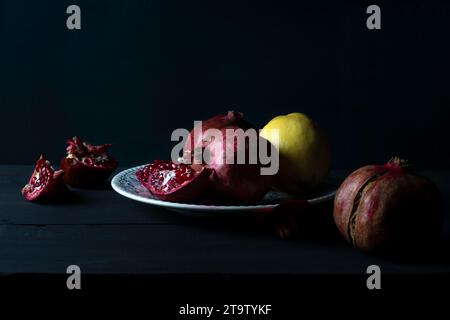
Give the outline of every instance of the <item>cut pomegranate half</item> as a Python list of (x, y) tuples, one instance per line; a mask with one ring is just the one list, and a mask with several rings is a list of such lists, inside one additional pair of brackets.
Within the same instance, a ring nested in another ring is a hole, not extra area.
[(191, 202), (197, 200), (206, 193), (209, 183), (209, 176), (212, 171), (201, 166), (193, 166), (181, 163), (175, 163), (169, 160), (157, 160), (139, 170), (135, 173), (138, 179), (151, 193), (161, 200), (177, 202)]
[(29, 201), (33, 201), (53, 199), (63, 194), (67, 189), (63, 181), (64, 170), (55, 171), (48, 160), (47, 161), (43, 155), (41, 155), (36, 164), (35, 168), (29, 181), (22, 190), (22, 195)]
[(67, 155), (61, 161), (61, 167), (65, 172), (64, 179), (65, 183), (71, 186), (85, 188), (97, 187), (103, 185), (104, 183), (115, 170), (119, 163), (109, 154), (108, 150), (111, 145), (107, 144), (96, 146), (90, 144), (82, 141), (79, 137), (75, 136), (67, 141)]

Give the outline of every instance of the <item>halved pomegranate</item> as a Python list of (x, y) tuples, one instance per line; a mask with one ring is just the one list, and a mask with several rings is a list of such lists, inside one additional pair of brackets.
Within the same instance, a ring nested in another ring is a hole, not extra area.
[(75, 136), (67, 141), (67, 155), (61, 161), (61, 168), (65, 171), (64, 178), (65, 183), (71, 186), (85, 188), (101, 186), (117, 168), (118, 162), (109, 154), (108, 150), (111, 145), (107, 144), (96, 146), (90, 144), (82, 141), (79, 137)]
[(200, 198), (208, 190), (210, 170), (201, 166), (189, 165), (181, 163), (175, 163), (169, 160), (157, 160), (146, 166), (136, 172), (137, 178), (151, 193), (161, 200), (177, 202), (191, 202)]
[(41, 155), (36, 164), (35, 168), (29, 181), (22, 190), (22, 193), (26, 200), (31, 201), (35, 201), (53, 199), (67, 191), (67, 189), (63, 182), (64, 171), (62, 170), (55, 171), (48, 160), (47, 161), (43, 155)]

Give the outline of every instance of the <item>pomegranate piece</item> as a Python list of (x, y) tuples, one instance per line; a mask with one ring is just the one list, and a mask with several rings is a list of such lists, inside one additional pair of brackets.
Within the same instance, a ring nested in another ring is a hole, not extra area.
[(393, 158), (385, 165), (371, 165), (360, 168), (348, 176), (338, 190), (334, 201), (334, 220), (339, 230), (346, 240), (354, 246), (366, 251), (388, 251), (418, 249), (422, 246), (437, 238), (442, 226), (441, 200), (439, 191), (432, 181), (415, 173), (407, 162), (399, 158)]
[(193, 165), (193, 166), (181, 163), (175, 163), (169, 160), (157, 160), (152, 163), (138, 170), (136, 173), (138, 179), (153, 195), (162, 200), (176, 202), (191, 202), (199, 199), (206, 193), (209, 183), (209, 176), (211, 172), (209, 169)]
[(48, 160), (47, 161), (43, 155), (41, 155), (36, 164), (35, 168), (29, 181), (22, 189), (22, 193), (26, 200), (31, 201), (49, 200), (54, 199), (68, 191), (63, 181), (64, 170), (55, 171)]
[(67, 155), (61, 161), (61, 168), (65, 171), (64, 178), (65, 183), (73, 187), (88, 188), (97, 187), (103, 185), (105, 182), (116, 169), (119, 163), (109, 154), (108, 150), (111, 145), (107, 144), (96, 146), (90, 144), (82, 141), (79, 137), (75, 136), (67, 141)]

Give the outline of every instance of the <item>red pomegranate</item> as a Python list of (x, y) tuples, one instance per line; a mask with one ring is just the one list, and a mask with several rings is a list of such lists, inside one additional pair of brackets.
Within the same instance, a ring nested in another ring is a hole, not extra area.
[(389, 251), (393, 249), (409, 250), (416, 247), (421, 246), (436, 238), (442, 226), (442, 213), (440, 209), (441, 200), (439, 191), (432, 181), (414, 172), (410, 165), (405, 161), (397, 157), (382, 165), (371, 165), (360, 168), (347, 177), (338, 190), (334, 201), (334, 220), (339, 230), (348, 242), (356, 247), (366, 251)]
[(66, 184), (75, 187), (88, 188), (100, 186), (105, 182), (118, 166), (118, 162), (109, 154), (108, 150), (111, 145), (110, 144), (106, 144), (95, 146), (83, 141), (78, 137), (75, 136), (67, 141), (67, 155), (61, 161), (61, 168), (65, 171), (64, 180)]
[(184, 147), (184, 154), (186, 158), (190, 158), (194, 156), (193, 152), (195, 148), (202, 148), (206, 147), (209, 143), (208, 139), (205, 138), (204, 132), (209, 129), (218, 129), (220, 130), (227, 127), (235, 127), (240, 128), (245, 130), (251, 128), (255, 128), (254, 126), (245, 120), (244, 121), (243, 113), (234, 111), (228, 111), (227, 115), (218, 115), (208, 119), (209, 120), (202, 121), (202, 127), (201, 129), (197, 127), (198, 131), (193, 129), (187, 137), (187, 141)]
[[(208, 162), (201, 162), (205, 167), (213, 171), (210, 177), (214, 193), (217, 197), (225, 199), (230, 202), (243, 203), (248, 203), (258, 201), (265, 195), (272, 185), (273, 176), (267, 175), (261, 175), (260, 170), (262, 166), (259, 161), (253, 164), (249, 162), (249, 140), (227, 139), (226, 130), (246, 130), (254, 127), (244, 119), (242, 113), (233, 111), (229, 111), (226, 115), (219, 115), (202, 122), (202, 128), (197, 127), (192, 130), (188, 137), (184, 150), (184, 160), (195, 162), (195, 151), (199, 150), (203, 153), (207, 153)], [(237, 160), (232, 164), (227, 163), (227, 155), (232, 154), (236, 155), (240, 152), (245, 155), (245, 163), (237, 163)], [(222, 134), (222, 140), (213, 138), (207, 134), (207, 129), (218, 129)], [(265, 143), (270, 144), (267, 140), (260, 138), (258, 144)]]
[(181, 163), (175, 163), (169, 160), (157, 160), (152, 163), (138, 170), (136, 173), (138, 180), (154, 195), (161, 200), (177, 202), (191, 202), (196, 200), (203, 196), (207, 190), (209, 183), (210, 170), (201, 166), (189, 165)]
[(48, 160), (47, 161), (43, 155), (41, 155), (36, 164), (35, 168), (29, 181), (22, 190), (22, 193), (26, 200), (31, 201), (52, 200), (65, 193), (67, 189), (63, 181), (64, 172), (61, 170), (55, 171)]

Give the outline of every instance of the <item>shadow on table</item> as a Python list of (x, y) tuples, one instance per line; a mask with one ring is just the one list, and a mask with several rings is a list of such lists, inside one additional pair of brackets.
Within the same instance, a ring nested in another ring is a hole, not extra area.
[(393, 252), (373, 254), (373, 256), (387, 261), (404, 264), (422, 266), (433, 265), (450, 266), (450, 236), (445, 235), (433, 243), (429, 243), (421, 247), (414, 247), (407, 250)]
[(103, 184), (99, 185), (95, 185), (90, 187), (80, 188), (72, 188), (71, 186), (71, 190), (79, 190), (90, 191), (88, 190), (95, 191), (112, 191), (113, 189), (111, 185), (111, 181), (109, 179), (107, 182), (106, 180)]
[(300, 243), (311, 243), (343, 246), (347, 245), (338, 231), (334, 223), (332, 212), (332, 203), (326, 203), (303, 210), (296, 205), (294, 215), (290, 212), (244, 213), (222, 215), (200, 216), (187, 216), (180, 214), (167, 212), (167, 214), (175, 215), (177, 220), (184, 225), (188, 225), (192, 227), (207, 228), (216, 232), (220, 232), (233, 234), (258, 235), (269, 235), (289, 241), (294, 241)]
[[(300, 244), (308, 244), (329, 245), (333, 247), (350, 247), (338, 231), (335, 225), (332, 213), (332, 204), (325, 203), (310, 210), (296, 213), (295, 221), (290, 220), (293, 216), (278, 213), (274, 218), (271, 214), (243, 215), (224, 216), (211, 218), (199, 217), (188, 217), (174, 213), (181, 223), (194, 227), (207, 228), (216, 232), (251, 235), (269, 235)], [(420, 247), (404, 248), (395, 252), (373, 253), (365, 253), (381, 260), (403, 264), (420, 266), (433, 265), (450, 266), (450, 237), (449, 230), (444, 229), (443, 233), (440, 239), (434, 242), (425, 243)], [(288, 229), (294, 225), (294, 229)]]
[(36, 202), (35, 203), (36, 205), (51, 206), (64, 206), (64, 207), (72, 205), (77, 205), (82, 204), (86, 202), (85, 198), (80, 194), (76, 192), (70, 190), (65, 193), (64, 194), (54, 198), (48, 199), (43, 199)]
[(40, 200), (35, 204), (54, 206), (69, 206), (80, 205), (89, 203), (93, 201), (98, 201), (93, 197), (88, 194), (93, 191), (112, 191), (111, 183), (108, 181), (104, 183), (104, 184), (89, 188), (78, 188), (68, 187), (67, 190), (50, 199), (44, 199)]

